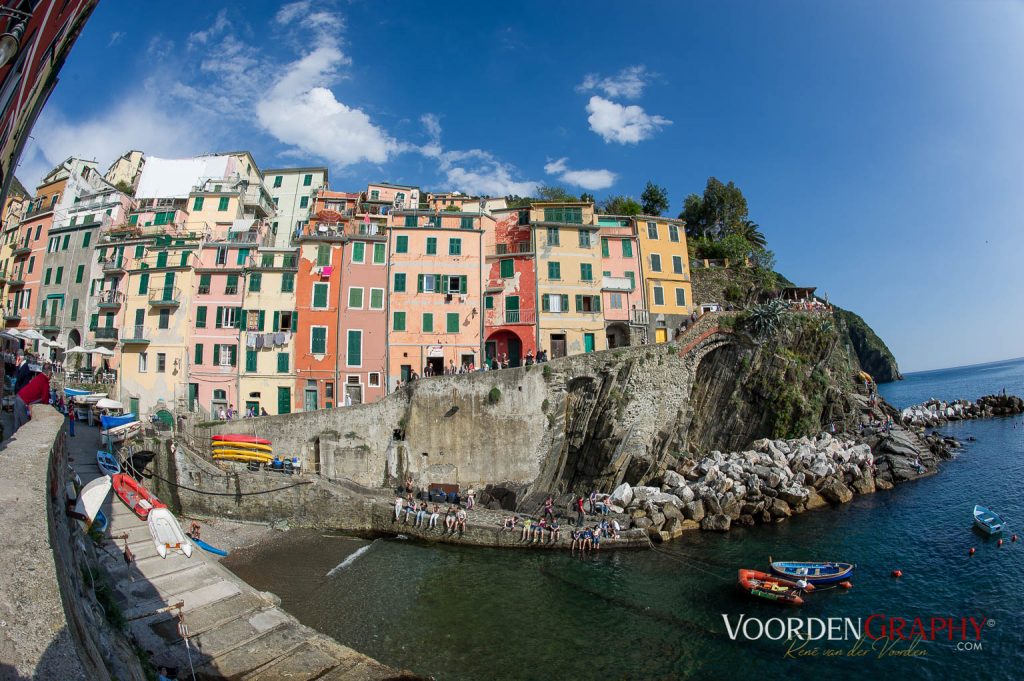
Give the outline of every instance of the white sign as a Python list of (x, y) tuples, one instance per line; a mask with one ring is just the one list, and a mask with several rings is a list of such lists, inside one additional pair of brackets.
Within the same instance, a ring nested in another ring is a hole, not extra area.
[(443, 346), (437, 345), (435, 346), (428, 346), (427, 355), (428, 358), (443, 358), (444, 356)]

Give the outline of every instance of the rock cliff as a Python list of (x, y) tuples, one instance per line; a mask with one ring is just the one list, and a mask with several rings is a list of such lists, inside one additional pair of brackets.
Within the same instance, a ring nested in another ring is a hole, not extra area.
[(882, 383), (903, 379), (902, 375), (899, 370), (895, 358), (882, 340), (861, 317), (852, 312), (836, 307), (835, 314), (837, 321), (844, 326), (851, 345), (861, 369), (871, 375), (877, 383)]

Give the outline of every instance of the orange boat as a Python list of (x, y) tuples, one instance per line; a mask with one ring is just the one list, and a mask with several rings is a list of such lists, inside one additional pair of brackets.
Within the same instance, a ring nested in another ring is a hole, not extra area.
[(142, 520), (147, 520), (151, 510), (155, 508), (167, 508), (165, 504), (132, 477), (126, 474), (121, 473), (112, 476), (112, 485), (114, 493)]
[(740, 569), (738, 573), (738, 586), (752, 596), (787, 604), (796, 605), (803, 604), (802, 593), (813, 591), (815, 587), (811, 584), (805, 585), (783, 579), (774, 575), (756, 570)]

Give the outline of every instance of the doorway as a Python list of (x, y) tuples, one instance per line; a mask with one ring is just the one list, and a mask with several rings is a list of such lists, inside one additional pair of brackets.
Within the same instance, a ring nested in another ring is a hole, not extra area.
[(668, 338), (667, 328), (655, 328), (655, 343), (663, 343), (667, 342)]
[(349, 376), (344, 387), (346, 400), (342, 403), (354, 405), (362, 403), (362, 386), (359, 382), (359, 376)]
[(566, 357), (566, 339), (565, 334), (551, 334), (551, 356), (554, 358)]
[(411, 375), (412, 371), (411, 365), (404, 364), (400, 366), (400, 379), (403, 384), (407, 384)]
[(304, 391), (304, 411), (314, 411), (318, 409), (318, 389), (314, 381), (311, 381), (314, 385), (307, 385)]
[(496, 341), (491, 340), (485, 342), (485, 357), (489, 365), (493, 359), (494, 360), (497, 354), (497, 345)]
[(589, 353), (594, 352), (595, 348), (595, 335), (592, 333), (584, 333), (584, 352)]
[(521, 366), (522, 360), (522, 342), (517, 338), (509, 338), (507, 343), (510, 366), (515, 367)]
[(427, 359), (427, 366), (430, 367), (431, 375), (436, 376), (444, 374), (445, 367), (444, 366), (444, 359), (440, 357), (433, 357)]

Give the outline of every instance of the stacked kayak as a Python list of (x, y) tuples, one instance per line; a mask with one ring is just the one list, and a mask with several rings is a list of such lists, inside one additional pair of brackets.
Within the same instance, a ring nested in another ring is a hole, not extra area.
[(212, 435), (211, 440), (213, 459), (250, 463), (266, 464), (271, 463), (274, 457), (270, 440), (242, 434)]

